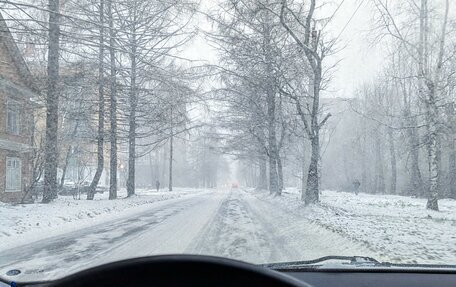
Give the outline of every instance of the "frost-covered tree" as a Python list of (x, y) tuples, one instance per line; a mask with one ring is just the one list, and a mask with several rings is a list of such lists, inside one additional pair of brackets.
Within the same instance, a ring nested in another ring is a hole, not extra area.
[(374, 1), (378, 14), (378, 25), (381, 33), (391, 36), (392, 40), (399, 42), (412, 61), (411, 70), (412, 74), (408, 76), (416, 77), (417, 96), (423, 107), (425, 116), (424, 121), (426, 130), (425, 137), (425, 142), (427, 150), (428, 170), (428, 184), (427, 191), (428, 199), (427, 208), (438, 211), (438, 198), (440, 191), (441, 167), (442, 112), (440, 103), (444, 97), (443, 92), (445, 75), (445, 61), (448, 48), (448, 16), (450, 8), (450, 1), (445, 1), (441, 9), (425, 0), (398, 3), (396, 7), (389, 6), (384, 0)]

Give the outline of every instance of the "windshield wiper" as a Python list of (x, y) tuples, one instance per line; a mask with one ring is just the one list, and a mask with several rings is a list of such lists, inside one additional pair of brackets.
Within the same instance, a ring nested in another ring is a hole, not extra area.
[(307, 270), (332, 270), (355, 269), (369, 269), (402, 270), (422, 272), (428, 270), (434, 272), (450, 272), (452, 273), (456, 271), (456, 265), (428, 264), (399, 264), (387, 262), (381, 262), (371, 257), (361, 256), (327, 256), (311, 260), (263, 264), (262, 266), (277, 270), (298, 270), (302, 271)]
[(263, 266), (268, 268), (277, 269), (301, 269), (318, 268), (326, 266), (344, 265), (355, 266), (383, 266), (390, 265), (390, 263), (386, 263), (380, 262), (372, 257), (358, 256), (326, 256), (312, 260), (285, 262), (265, 264)]

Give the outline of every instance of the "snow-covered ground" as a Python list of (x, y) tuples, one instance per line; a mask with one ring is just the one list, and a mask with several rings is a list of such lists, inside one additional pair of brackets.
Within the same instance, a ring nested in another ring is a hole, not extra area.
[(214, 190), (155, 202), (108, 216), (112, 219), (83, 226), (67, 223), (73, 230), (41, 240), (29, 236), (29, 244), (7, 249), (0, 251), (0, 274), (4, 274), (11, 269), (18, 269), (22, 271), (21, 275), (13, 279), (41, 280), (48, 278), (57, 278), (84, 268), (126, 258), (159, 254), (182, 253), (216, 255), (256, 263), (266, 263), (312, 259), (329, 255), (353, 255), (376, 256), (369, 249), (341, 235), (314, 224), (304, 217), (277, 208), (276, 204), (261, 200), (249, 192), (238, 189), (232, 190)]
[(240, 189), (205, 190), (183, 189), (171, 192), (140, 191), (135, 197), (111, 201), (100, 197), (94, 201), (77, 200), (62, 197), (48, 205), (39, 204), (18, 206), (0, 205), (0, 214), (3, 218), (1, 227), (0, 262), (0, 275), (11, 269), (18, 269), (22, 271), (19, 279), (37, 280), (60, 277), (84, 268), (126, 258), (159, 254), (182, 253), (216, 255), (256, 263), (265, 263), (315, 259), (326, 255), (370, 256), (382, 261), (390, 261), (398, 263), (437, 263), (456, 264), (456, 200), (440, 200), (440, 212), (426, 211), (424, 199), (385, 195), (354, 194), (323, 191), (321, 204), (303, 206), (298, 190), (288, 189), (279, 197), (270, 196), (267, 192)]
[(274, 202), (260, 200), (250, 192), (236, 190), (229, 193), (221, 205), (218, 212), (207, 227), (202, 233), (198, 242), (188, 250), (194, 253), (221, 256), (256, 263), (265, 263), (309, 260), (331, 255), (341, 255), (352, 256), (356, 255), (369, 256), (376, 256), (369, 249), (338, 234), (314, 224), (306, 218), (283, 209)]
[(82, 199), (86, 195), (81, 195), (81, 200), (76, 200), (71, 196), (60, 196), (54, 201), (48, 204), (25, 204), (13, 205), (0, 202), (0, 216), (1, 220), (0, 231), (0, 251), (48, 237), (66, 233), (73, 230), (91, 226), (107, 221), (127, 216), (129, 212), (136, 212), (147, 209), (150, 204), (161, 201), (197, 195), (208, 190), (186, 188), (184, 189), (177, 188), (174, 192), (138, 189), (134, 197), (127, 198), (125, 189), (119, 191), (117, 200), (108, 200), (109, 193), (96, 194), (95, 199), (91, 201)]
[(440, 211), (431, 211), (426, 209), (426, 199), (392, 195), (371, 195), (362, 193), (358, 195), (345, 192), (323, 191), (321, 197), (321, 203), (305, 207), (300, 198), (299, 190), (287, 189), (281, 197), (271, 197), (267, 192), (253, 192), (259, 199), (273, 203), (294, 214), (310, 220), (316, 224), (339, 234), (348, 239), (361, 244), (373, 252), (377, 254), (378, 259), (399, 263), (456, 264), (456, 200), (448, 199), (439, 200)]

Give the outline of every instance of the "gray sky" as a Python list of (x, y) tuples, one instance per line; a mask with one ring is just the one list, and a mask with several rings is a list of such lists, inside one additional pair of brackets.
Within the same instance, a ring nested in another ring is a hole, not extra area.
[[(372, 79), (380, 72), (383, 65), (384, 52), (380, 47), (371, 45), (372, 38), (370, 31), (372, 27), (372, 21), (373, 17), (372, 8), (368, 0), (345, 0), (330, 23), (327, 29), (337, 37), (345, 25), (347, 25), (340, 37), (340, 46), (345, 46), (345, 48), (336, 54), (332, 59), (328, 59), (329, 62), (334, 61), (341, 60), (334, 75), (336, 75), (328, 91), (333, 92), (340, 97), (352, 97), (355, 90), (364, 82)], [(337, 5), (343, 0), (336, 0), (331, 13), (337, 8)], [(350, 22), (348, 20), (354, 15)], [(354, 14), (358, 6), (358, 11)]]
[[(368, 0), (335, 0), (325, 7), (325, 11), (328, 15), (332, 15), (340, 3), (343, 2), (335, 15), (325, 29), (331, 36), (336, 37), (340, 34), (339, 40), (340, 42), (339, 46), (344, 48), (336, 54), (327, 59), (328, 64), (339, 62), (333, 74), (334, 76), (333, 80), (325, 93), (325, 97), (353, 97), (354, 92), (364, 81), (368, 81), (374, 78), (377, 73), (381, 71), (383, 54), (380, 48), (372, 46), (369, 39), (369, 31), (372, 26), (371, 19), (373, 18), (372, 9)], [(210, 62), (214, 62), (216, 58), (216, 54), (207, 43), (203, 35), (198, 35), (184, 51), (184, 56), (194, 59), (206, 60)], [(204, 16), (198, 15), (196, 21), (198, 26), (202, 29), (210, 29), (210, 24), (205, 20)], [(217, 0), (202, 0), (202, 8), (207, 9), (217, 3)], [(359, 5), (358, 12), (354, 13)], [(353, 14), (353, 18), (349, 21)]]

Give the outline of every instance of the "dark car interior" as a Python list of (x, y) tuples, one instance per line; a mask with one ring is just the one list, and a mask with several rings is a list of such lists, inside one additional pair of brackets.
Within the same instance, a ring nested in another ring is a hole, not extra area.
[(308, 286), (322, 287), (327, 286), (389, 286), (393, 287), (418, 286), (456, 286), (456, 272), (442, 268), (435, 270), (416, 267), (409, 271), (402, 268), (359, 269), (345, 270), (335, 268), (322, 270), (316, 269), (288, 267), (290, 268), (279, 267), (275, 270), (266, 267), (218, 257), (189, 255), (166, 255), (139, 258), (120, 261), (107, 264), (81, 271), (55, 281), (29, 282), (23, 284), (19, 282), (3, 282), (0, 286), (68, 286), (72, 287), (87, 286), (231, 286)]

